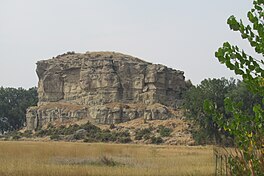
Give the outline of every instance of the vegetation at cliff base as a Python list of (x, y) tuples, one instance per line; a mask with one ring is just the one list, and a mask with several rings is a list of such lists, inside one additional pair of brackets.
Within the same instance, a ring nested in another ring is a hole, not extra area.
[(253, 108), (255, 104), (261, 103), (262, 97), (251, 92), (247, 88), (246, 83), (238, 80), (231, 79), (229, 80), (224, 78), (218, 79), (204, 79), (199, 85), (191, 87), (185, 94), (184, 102), (184, 106), (186, 109), (186, 114), (187, 118), (193, 122), (193, 126), (192, 130), (193, 136), (197, 144), (218, 144), (228, 146), (233, 145), (233, 135), (227, 131), (214, 120), (214, 115), (206, 113), (203, 103), (205, 100), (214, 102), (214, 106), (217, 107), (218, 112), (223, 113), (223, 118), (228, 119), (232, 118), (232, 115), (225, 108), (225, 98), (229, 97), (232, 100), (237, 103), (242, 102), (246, 102), (241, 105), (241, 109), (249, 115), (254, 115)]
[(225, 115), (219, 110), (214, 101), (207, 100), (204, 105), (206, 111), (213, 115), (214, 121), (222, 128), (230, 134), (233, 135), (234, 141), (236, 148), (236, 155), (230, 153), (229, 160), (230, 168), (230, 172), (233, 175), (264, 175), (264, 152), (263, 148), (264, 144), (264, 83), (264, 68), (263, 70), (264, 62), (263, 60), (264, 54), (264, 0), (253, 0), (253, 7), (247, 14), (249, 24), (247, 25), (241, 20), (237, 20), (235, 16), (230, 16), (227, 21), (228, 24), (231, 30), (239, 32), (243, 40), (247, 40), (256, 53), (256, 57), (251, 56), (237, 46), (233, 45), (228, 42), (225, 42), (222, 47), (221, 46), (215, 54), (221, 64), (225, 64), (227, 68), (234, 71), (236, 75), (240, 75), (243, 77), (243, 81), (250, 92), (255, 96), (259, 96), (262, 101), (255, 102), (245, 110), (244, 106), (248, 104), (247, 100), (237, 102), (233, 101), (231, 97), (227, 97), (224, 101), (224, 110), (230, 114), (231, 118), (225, 118)]
[(0, 87), (0, 133), (9, 132), (7, 131), (17, 130), (23, 127), (25, 122), (26, 116), (26, 109), (31, 106), (35, 106), (36, 105), (38, 101), (37, 94), (37, 89), (36, 87), (28, 89), (28, 90), (21, 88), (8, 88)]

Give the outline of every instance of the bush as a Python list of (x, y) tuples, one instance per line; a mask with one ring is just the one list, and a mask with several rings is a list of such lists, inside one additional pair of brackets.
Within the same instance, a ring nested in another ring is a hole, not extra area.
[(58, 134), (54, 134), (50, 136), (50, 139), (53, 140), (60, 140), (61, 138)]
[(86, 138), (82, 141), (85, 142), (90, 143), (94, 142), (98, 142), (93, 138)]
[(54, 127), (50, 122), (47, 126), (47, 130), (48, 129), (54, 128)]
[(130, 137), (130, 134), (128, 130), (127, 131), (119, 132), (117, 132), (117, 136), (122, 137)]
[(112, 133), (108, 130), (104, 130), (100, 133), (99, 134), (99, 140), (102, 142), (111, 142), (109, 141), (113, 142), (117, 141), (117, 134), (116, 132), (112, 132)]
[(94, 125), (88, 121), (86, 124), (80, 125), (79, 129), (84, 129), (89, 133), (96, 133), (101, 131), (102, 130), (98, 127)]
[(149, 133), (148, 133), (144, 135), (143, 138), (145, 140), (149, 140), (151, 138), (151, 134)]
[(22, 135), (20, 132), (16, 131), (13, 131), (9, 132), (3, 136), (7, 139), (18, 140), (19, 139), (23, 136)]
[(17, 134), (13, 136), (12, 137), (13, 140), (17, 140), (21, 138), (22, 137), (18, 134)]
[(119, 138), (118, 138), (117, 142), (122, 143), (130, 143), (132, 141), (130, 137), (121, 137)]
[(159, 126), (159, 128), (158, 132), (160, 133), (161, 137), (166, 137), (170, 136), (170, 135), (172, 131), (172, 129), (162, 126)]
[[(102, 130), (98, 127), (89, 122), (86, 122), (88, 123), (78, 126), (80, 125), (75, 124), (68, 127), (63, 126), (63, 125), (57, 128), (52, 127), (54, 126), (49, 125), (49, 128), (44, 130), (45, 129), (39, 129), (41, 130), (37, 131), (35, 135), (41, 137), (46, 136), (50, 136), (51, 141), (52, 140), (61, 140), (62, 138), (70, 140), (79, 140), (83, 139), (83, 142), (112, 142), (127, 143), (131, 142), (129, 131), (120, 132), (107, 130)], [(83, 133), (80, 130), (86, 131)], [(143, 131), (143, 133), (147, 133), (144, 130)]]
[(150, 136), (151, 132), (150, 128), (144, 128), (146, 129), (141, 129), (137, 130), (135, 136), (135, 140), (141, 140), (144, 136), (144, 139), (146, 135), (147, 137), (146, 138)]
[(27, 130), (21, 135), (24, 137), (28, 138), (32, 137), (32, 131), (31, 130)]
[(80, 126), (76, 124), (72, 125), (71, 125), (67, 128), (66, 129), (65, 131), (64, 129), (64, 135), (68, 135), (72, 134), (79, 129), (80, 129)]
[(163, 143), (163, 139), (159, 136), (159, 137), (152, 136), (154, 137), (151, 137), (151, 143), (154, 144), (159, 144)]
[(73, 137), (75, 140), (79, 140), (83, 138), (83, 135), (79, 133), (77, 133), (73, 135)]
[(47, 130), (44, 130), (42, 129), (40, 130), (35, 133), (35, 136), (39, 137), (43, 137), (43, 136), (47, 135)]

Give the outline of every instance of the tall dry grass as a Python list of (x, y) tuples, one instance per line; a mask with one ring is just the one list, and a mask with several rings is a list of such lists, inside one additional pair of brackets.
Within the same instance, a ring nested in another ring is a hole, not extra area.
[[(158, 176), (195, 175), (213, 175), (214, 170), (213, 153), (211, 147), (186, 147), (164, 146), (125, 145), (115, 144), (97, 144), (77, 143), (55, 142), (0, 142), (0, 176), (26, 176), (30, 175), (45, 176), (126, 176)], [(113, 162), (113, 165), (109, 165), (104, 160)]]

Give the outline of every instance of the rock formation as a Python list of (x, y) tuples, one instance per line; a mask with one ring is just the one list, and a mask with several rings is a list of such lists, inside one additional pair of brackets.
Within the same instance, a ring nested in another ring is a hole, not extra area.
[(160, 119), (166, 119), (172, 116), (169, 108), (177, 108), (181, 103), (181, 98), (182, 94), (186, 88), (183, 72), (158, 64), (152, 64), (131, 56), (113, 52), (88, 52), (84, 54), (79, 54), (72, 52), (67, 53), (48, 60), (44, 60), (37, 62), (37, 74), (39, 79), (38, 88), (38, 97), (39, 99), (38, 106), (29, 108), (27, 112), (27, 129), (32, 130), (41, 127), (49, 122), (60, 121), (71, 119), (78, 119), (87, 118), (92, 121), (99, 123), (107, 124), (118, 123), (131, 120), (139, 117), (143, 117), (147, 120)]

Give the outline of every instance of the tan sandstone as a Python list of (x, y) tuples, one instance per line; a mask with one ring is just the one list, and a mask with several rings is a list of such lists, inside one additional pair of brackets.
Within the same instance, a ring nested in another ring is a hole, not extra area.
[(87, 52), (83, 54), (69, 52), (48, 60), (44, 60), (37, 62), (37, 67), (36, 71), (39, 79), (38, 88), (39, 101), (38, 106), (27, 109), (27, 129), (32, 130), (39, 128), (48, 123), (73, 119), (88, 119), (94, 123), (107, 124), (121, 123), (142, 117), (146, 120), (161, 120), (174, 117), (172, 109), (176, 109), (181, 105), (183, 92), (187, 89), (183, 71), (172, 69), (160, 64), (153, 64), (131, 56), (113, 52)]

